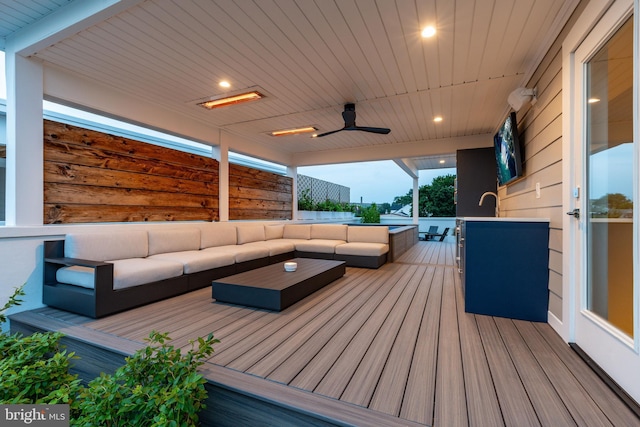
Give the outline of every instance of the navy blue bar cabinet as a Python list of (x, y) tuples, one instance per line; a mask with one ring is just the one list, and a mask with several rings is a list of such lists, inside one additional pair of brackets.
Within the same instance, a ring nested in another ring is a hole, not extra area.
[(459, 266), (465, 298), (465, 312), (532, 321), (546, 322), (548, 309), (549, 257), (549, 220), (531, 219), (467, 217), (459, 219), (458, 254)]

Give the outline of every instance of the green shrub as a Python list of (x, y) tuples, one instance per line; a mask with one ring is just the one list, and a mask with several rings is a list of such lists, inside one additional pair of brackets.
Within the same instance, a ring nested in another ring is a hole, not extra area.
[[(0, 333), (0, 404), (45, 404), (70, 403), (77, 393), (80, 387), (80, 381), (76, 376), (69, 373), (70, 361), (75, 358), (74, 353), (68, 353), (61, 350), (60, 340), (63, 335), (59, 333), (42, 333), (38, 332), (28, 336)], [(5, 312), (10, 307), (21, 303), (19, 297), (24, 295), (23, 287), (17, 288), (0, 312), (0, 323), (4, 323), (6, 319)]]
[(198, 413), (203, 407), (208, 394), (204, 386), (206, 381), (196, 370), (213, 352), (213, 344), (220, 342), (210, 334), (206, 339), (198, 338), (198, 348), (192, 340), (190, 349), (184, 356), (179, 349), (167, 344), (170, 339), (166, 333), (162, 334), (154, 331), (146, 341), (150, 344), (125, 360), (126, 364), (118, 369), (113, 375), (103, 374), (90, 382), (88, 387), (80, 392), (78, 408), (80, 413), (75, 424), (82, 426), (100, 425), (105, 426), (198, 426)]
[(361, 223), (380, 223), (380, 213), (377, 208), (377, 205), (374, 203), (367, 208), (362, 210), (361, 217)]
[(304, 190), (303, 190), (301, 195), (299, 199), (298, 200), (298, 210), (311, 211), (314, 209), (314, 204), (310, 194), (310, 189), (306, 189)]
[[(59, 343), (64, 334), (52, 332), (34, 333), (28, 336), (0, 333), (0, 404), (69, 404), (71, 408), (71, 425), (86, 426), (194, 426), (198, 424), (198, 414), (203, 407), (208, 394), (204, 386), (206, 380), (196, 371), (213, 352), (213, 344), (220, 342), (211, 334), (206, 338), (198, 338), (197, 342), (191, 341), (191, 349), (184, 354), (169, 344), (169, 335), (153, 331), (146, 340), (149, 344), (127, 359), (125, 365), (117, 369), (113, 375), (102, 374), (83, 387), (77, 376), (69, 373), (71, 360), (76, 358), (73, 353), (62, 351)], [(0, 311), (0, 324), (6, 321), (5, 311), (12, 306), (20, 304), (24, 292), (20, 286)]]

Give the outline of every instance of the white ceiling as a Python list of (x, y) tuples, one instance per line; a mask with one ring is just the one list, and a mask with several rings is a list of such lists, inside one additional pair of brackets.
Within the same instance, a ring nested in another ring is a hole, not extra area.
[[(292, 164), (305, 165), (355, 160), (408, 159), (418, 169), (435, 167), (434, 156), (455, 152), (456, 148), (490, 145), (491, 136), (508, 111), (507, 94), (525, 84), (575, 7), (578, 0), (188, 0), (104, 1), (104, 10), (87, 12), (82, 0), (0, 0), (0, 48), (10, 47), (29, 35), (34, 41), (19, 51), (44, 61), (45, 69), (70, 74), (80, 81), (98, 84), (116, 94), (124, 94), (213, 129), (220, 129), (241, 141), (245, 154), (276, 158), (262, 153), (279, 153)], [(388, 136), (359, 132), (340, 132), (320, 139), (302, 135), (276, 138), (266, 135), (268, 131), (311, 124), (323, 132), (341, 128), (344, 103), (355, 102), (358, 125), (392, 128)], [(263, 101), (208, 111), (196, 105), (197, 100), (256, 86), (268, 95)], [(439, 31), (433, 39), (422, 39), (419, 31), (430, 23)], [(86, 108), (102, 109), (99, 99), (87, 100)], [(65, 102), (64, 96), (44, 84), (56, 100)], [(231, 81), (231, 89), (219, 88), (219, 80)], [(444, 117), (440, 124), (431, 120), (437, 115)]]

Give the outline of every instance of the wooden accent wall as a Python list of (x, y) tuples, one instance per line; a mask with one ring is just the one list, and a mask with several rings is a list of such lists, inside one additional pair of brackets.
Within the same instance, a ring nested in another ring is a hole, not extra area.
[[(44, 120), (44, 216), (46, 224), (147, 221), (202, 220), (214, 221), (219, 219), (219, 163), (213, 159), (65, 124)], [(230, 168), (229, 220), (260, 219), (292, 219), (292, 178), (233, 164)]]
[(292, 178), (271, 173), (239, 165), (231, 164), (229, 168), (229, 220), (267, 219), (292, 219), (292, 192)]
[(49, 224), (64, 223), (194, 220), (218, 220), (218, 162), (213, 159), (60, 123), (44, 120), (44, 222)]

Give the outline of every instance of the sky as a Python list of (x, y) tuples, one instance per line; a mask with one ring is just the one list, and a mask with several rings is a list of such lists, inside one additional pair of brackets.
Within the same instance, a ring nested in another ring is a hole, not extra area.
[[(361, 200), (365, 203), (392, 203), (395, 197), (405, 195), (413, 189), (413, 179), (394, 162), (389, 160), (387, 161), (365, 162), (357, 163), (298, 167), (297, 171), (299, 175), (304, 175), (345, 186), (350, 188), (350, 202), (358, 204)], [(425, 170), (419, 172), (419, 185), (429, 185), (434, 177), (449, 174), (456, 174), (456, 168)]]

